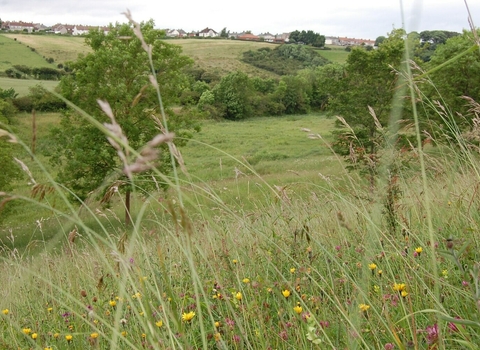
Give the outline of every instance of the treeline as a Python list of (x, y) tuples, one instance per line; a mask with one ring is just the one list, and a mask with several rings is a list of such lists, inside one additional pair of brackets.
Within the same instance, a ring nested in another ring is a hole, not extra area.
[(11, 68), (5, 70), (5, 75), (10, 78), (23, 79), (51, 80), (60, 80), (62, 76), (66, 74), (66, 69), (58, 69), (47, 67), (36, 67), (34, 68), (23, 65), (15, 65)]

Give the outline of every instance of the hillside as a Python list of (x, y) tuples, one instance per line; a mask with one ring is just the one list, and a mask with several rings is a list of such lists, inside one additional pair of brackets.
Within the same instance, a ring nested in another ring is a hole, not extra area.
[[(12, 68), (13, 65), (25, 65), (34, 68), (39, 68), (44, 67), (55, 68), (55, 65), (47, 62), (42, 56), (43, 54), (37, 49), (40, 45), (22, 42), (21, 35), (0, 35), (0, 72), (3, 72), (7, 69)], [(24, 36), (28, 38), (28, 35)]]

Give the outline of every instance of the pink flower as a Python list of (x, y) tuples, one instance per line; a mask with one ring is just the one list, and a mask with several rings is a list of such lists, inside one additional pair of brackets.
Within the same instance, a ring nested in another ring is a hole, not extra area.
[(384, 345), (384, 349), (386, 350), (390, 350), (394, 349), (395, 345), (394, 347), (394, 344), (390, 343), (387, 343)]
[(282, 330), (279, 334), (279, 335), (281, 339), (286, 341), (288, 338), (288, 334), (286, 330)]
[(427, 326), (425, 330), (427, 334), (427, 343), (430, 344), (435, 344), (438, 340), (438, 326), (439, 325), (435, 324), (432, 326)]

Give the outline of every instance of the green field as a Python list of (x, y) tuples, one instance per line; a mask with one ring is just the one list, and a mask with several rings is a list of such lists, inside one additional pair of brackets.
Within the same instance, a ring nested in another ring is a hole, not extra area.
[(349, 52), (345, 51), (344, 47), (333, 46), (329, 46), (330, 50), (317, 50), (318, 53), (327, 59), (334, 63), (338, 63), (342, 64), (346, 62)]
[(58, 81), (45, 81), (25, 79), (16, 79), (10, 78), (0, 77), (0, 88), (5, 89), (13, 88), (19, 96), (26, 96), (29, 92), (29, 88), (38, 84), (42, 85), (48, 90), (53, 91), (58, 84)]
[[(37, 46), (23, 43), (19, 40), (21, 35), (0, 35), (0, 72), (10, 68), (14, 65), (25, 65), (29, 67), (46, 67), (55, 68), (56, 66), (47, 62), (42, 56), (41, 52), (34, 52), (29, 48), (37, 48)], [(15, 42), (14, 38), (18, 38)]]
[(40, 57), (53, 58), (55, 67), (59, 63), (64, 63), (68, 61), (73, 61), (77, 59), (79, 54), (84, 54), (90, 52), (90, 48), (85, 45), (83, 37), (66, 36), (44, 35), (12, 34), (4, 34), (5, 37), (11, 39), (16, 38), (17, 42), (21, 42), (24, 47), (29, 46), (34, 48), (39, 53)]

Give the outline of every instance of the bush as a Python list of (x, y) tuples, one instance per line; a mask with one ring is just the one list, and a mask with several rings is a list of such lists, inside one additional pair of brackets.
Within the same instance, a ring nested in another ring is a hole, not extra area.
[(31, 97), (27, 96), (23, 96), (17, 98), (12, 101), (14, 106), (20, 111), (26, 112), (30, 112), (34, 109), (33, 104)]

